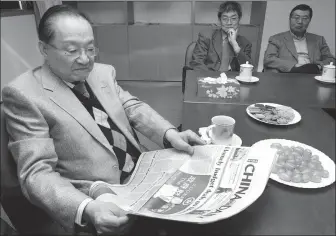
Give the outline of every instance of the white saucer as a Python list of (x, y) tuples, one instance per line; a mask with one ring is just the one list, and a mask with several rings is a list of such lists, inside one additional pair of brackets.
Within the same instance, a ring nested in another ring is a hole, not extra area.
[(200, 128), (199, 129), (199, 134), (200, 134), (202, 139), (208, 144), (224, 145), (229, 146), (240, 146), (242, 145), (242, 141), (240, 137), (238, 135), (234, 134), (233, 135), (232, 140), (230, 144), (223, 144), (219, 142), (214, 142), (211, 138), (211, 130), (209, 130), (209, 135), (207, 131), (208, 129), (208, 127), (202, 127)]
[(259, 78), (253, 76), (252, 75), (251, 80), (246, 80), (246, 79), (239, 76), (234, 77), (239, 81), (243, 83), (255, 83), (259, 81)]
[(333, 83), (333, 85), (336, 81), (335, 78), (330, 80), (326, 80), (322, 79), (322, 76), (315, 76), (314, 78), (318, 81), (324, 83)]

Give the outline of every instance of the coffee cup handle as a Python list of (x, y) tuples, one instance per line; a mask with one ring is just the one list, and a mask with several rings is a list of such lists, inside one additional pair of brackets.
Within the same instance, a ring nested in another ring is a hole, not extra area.
[(216, 125), (211, 125), (207, 127), (206, 132), (207, 136), (211, 139), (209, 132), (211, 130), (212, 132), (212, 128)]

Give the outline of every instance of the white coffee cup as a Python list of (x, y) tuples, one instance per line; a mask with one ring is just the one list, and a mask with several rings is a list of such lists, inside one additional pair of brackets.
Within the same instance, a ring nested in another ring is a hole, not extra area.
[(322, 75), (322, 79), (325, 80), (334, 80), (335, 78), (335, 64), (334, 66), (332, 61), (329, 65), (324, 65)]
[(218, 144), (227, 145), (231, 144), (233, 135), (234, 133), (235, 121), (232, 117), (221, 115), (217, 116), (215, 116), (211, 119), (212, 123), (212, 124), (208, 129), (208, 133), (210, 133), (210, 137), (214, 144)]
[(245, 64), (241, 64), (240, 67), (240, 73), (239, 77), (244, 80), (249, 81), (250, 81), (252, 77), (253, 65), (249, 64), (249, 63), (247, 60)]

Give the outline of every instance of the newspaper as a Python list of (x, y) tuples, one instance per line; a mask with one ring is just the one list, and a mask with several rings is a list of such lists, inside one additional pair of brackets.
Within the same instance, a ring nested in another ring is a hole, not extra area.
[[(250, 147), (234, 147), (218, 145), (194, 146), (194, 154), (191, 156), (173, 149), (167, 149), (143, 153), (140, 157), (133, 173), (127, 184), (123, 185), (112, 185), (104, 182), (98, 181), (91, 186), (89, 195), (97, 200), (115, 203), (130, 214), (163, 219), (196, 223), (201, 224), (213, 222), (230, 217), (242, 211), (254, 202), (263, 192), (269, 178), (274, 159), (274, 150), (259, 150), (258, 145)], [(104, 189), (112, 190), (104, 193)]]

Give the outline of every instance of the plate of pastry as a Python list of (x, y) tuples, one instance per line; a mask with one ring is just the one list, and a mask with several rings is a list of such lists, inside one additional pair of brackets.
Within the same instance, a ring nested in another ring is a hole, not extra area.
[(290, 107), (278, 104), (272, 103), (257, 103), (251, 105), (247, 107), (246, 111), (248, 115), (252, 118), (256, 120), (267, 124), (283, 126), (296, 124), (297, 123), (301, 120), (301, 115), (297, 111)]

